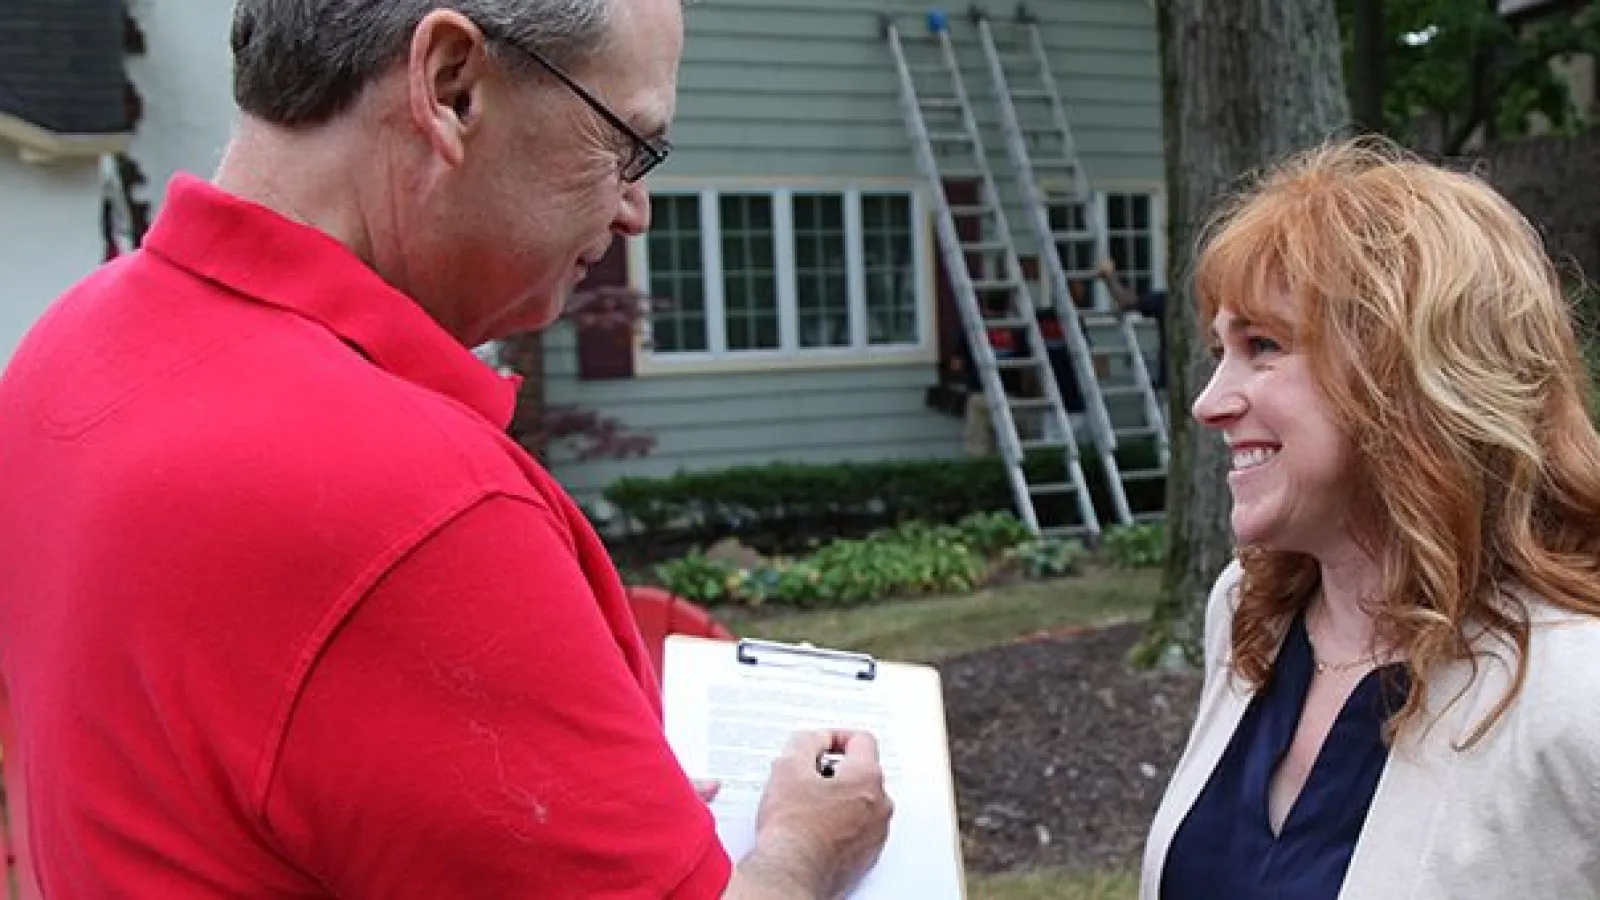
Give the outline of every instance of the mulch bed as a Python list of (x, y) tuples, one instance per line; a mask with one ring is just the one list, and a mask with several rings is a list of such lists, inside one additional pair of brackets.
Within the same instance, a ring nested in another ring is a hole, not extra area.
[(965, 856), (970, 872), (991, 872), (1042, 867), (1136, 870), (1147, 829), (1186, 737), (1201, 682), (1198, 672), (1139, 671), (1126, 664), (1127, 653), (1141, 636), (1141, 624), (1125, 624), (1028, 640), (953, 657), (940, 663)]

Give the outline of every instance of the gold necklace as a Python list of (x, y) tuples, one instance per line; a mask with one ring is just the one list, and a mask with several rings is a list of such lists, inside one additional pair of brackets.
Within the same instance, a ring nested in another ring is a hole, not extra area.
[(1377, 654), (1371, 653), (1347, 662), (1331, 663), (1323, 661), (1318, 655), (1314, 643), (1311, 639), (1308, 630), (1307, 639), (1311, 647), (1314, 665), (1318, 674), (1332, 672), (1341, 674), (1362, 666), (1375, 667), (1377, 663)]
[(1304, 625), (1307, 640), (1311, 651), (1316, 672), (1320, 674), (1331, 673), (1343, 674), (1363, 666), (1376, 667), (1378, 663), (1378, 654), (1374, 651), (1370, 651), (1364, 655), (1350, 661), (1333, 663), (1324, 661), (1320, 656), (1317, 650), (1315, 640), (1311, 633), (1311, 618), (1308, 612)]

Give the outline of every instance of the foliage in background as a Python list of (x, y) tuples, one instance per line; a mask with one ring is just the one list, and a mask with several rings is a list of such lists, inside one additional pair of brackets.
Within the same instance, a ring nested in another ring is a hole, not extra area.
[(835, 539), (803, 558), (777, 558), (744, 565), (696, 551), (657, 567), (656, 574), (665, 589), (702, 604), (760, 606), (771, 603), (803, 609), (856, 606), (891, 598), (972, 591), (1007, 569), (1031, 578), (1052, 577), (1077, 572), (1084, 550), (1078, 542), (1035, 541), (1024, 525), (1009, 513), (986, 513), (970, 516), (951, 526), (908, 522), (872, 533), (863, 539)]
[[(732, 535), (769, 553), (804, 553), (812, 542), (841, 536), (856, 537), (904, 522), (953, 523), (975, 513), (1009, 512), (1014, 504), (1001, 462), (994, 458), (974, 460), (903, 460), (863, 463), (813, 464), (778, 463), (705, 472), (683, 472), (664, 478), (622, 478), (610, 485), (603, 494), (631, 529), (645, 540), (673, 538), (707, 544)], [(1086, 451), (1081, 460), (1101, 522), (1114, 520), (1098, 457)], [(1164, 480), (1136, 481), (1128, 486), (1128, 501), (1135, 510), (1159, 510), (1165, 498)], [(1057, 454), (1032, 455), (1026, 465), (1030, 482), (1041, 483), (1064, 480), (1064, 464)], [(1076, 521), (1078, 511), (1070, 494), (1043, 498), (1039, 511), (1042, 521)], [(1118, 451), (1123, 466), (1142, 468), (1154, 465), (1154, 445), (1137, 445)]]
[[(576, 460), (623, 459), (646, 456), (655, 449), (655, 436), (626, 427), (620, 420), (574, 404), (550, 404), (545, 401), (543, 386), (544, 359), (542, 334), (531, 332), (512, 336), (495, 344), (492, 364), (519, 374), (526, 382), (508, 433), (537, 459), (547, 460), (552, 449), (559, 447)], [(567, 301), (561, 316), (581, 329), (632, 326), (658, 303), (630, 288), (605, 287), (578, 291)]]
[[(1520, 29), (1498, 12), (1499, 0), (1338, 0), (1345, 70), (1353, 84), (1361, 83), (1363, 74), (1370, 70), (1382, 85), (1383, 130), (1400, 141), (1447, 155), (1459, 155), (1480, 127), (1490, 140), (1525, 136), (1541, 118), (1553, 134), (1573, 134), (1585, 124), (1566, 83), (1549, 63), (1576, 54), (1600, 53), (1600, 6), (1591, 3), (1554, 6)], [(1381, 20), (1381, 56), (1356, 38), (1357, 10), (1376, 7)]]
[(1104, 533), (1103, 550), (1107, 559), (1120, 568), (1129, 569), (1156, 568), (1163, 564), (1165, 557), (1165, 526), (1160, 524), (1141, 524), (1137, 525), (1112, 527)]

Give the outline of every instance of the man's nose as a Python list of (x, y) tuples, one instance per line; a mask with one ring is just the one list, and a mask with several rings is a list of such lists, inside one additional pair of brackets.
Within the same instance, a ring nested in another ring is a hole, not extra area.
[(639, 181), (625, 184), (622, 200), (612, 226), (613, 231), (630, 237), (641, 235), (648, 231), (651, 217), (651, 203), (645, 179)]

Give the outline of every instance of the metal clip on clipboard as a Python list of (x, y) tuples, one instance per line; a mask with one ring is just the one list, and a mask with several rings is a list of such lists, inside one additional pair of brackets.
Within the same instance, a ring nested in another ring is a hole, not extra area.
[(877, 661), (870, 654), (755, 639), (741, 639), (736, 646), (737, 662), (747, 665), (807, 666), (849, 675), (860, 681), (873, 681), (877, 673)]

